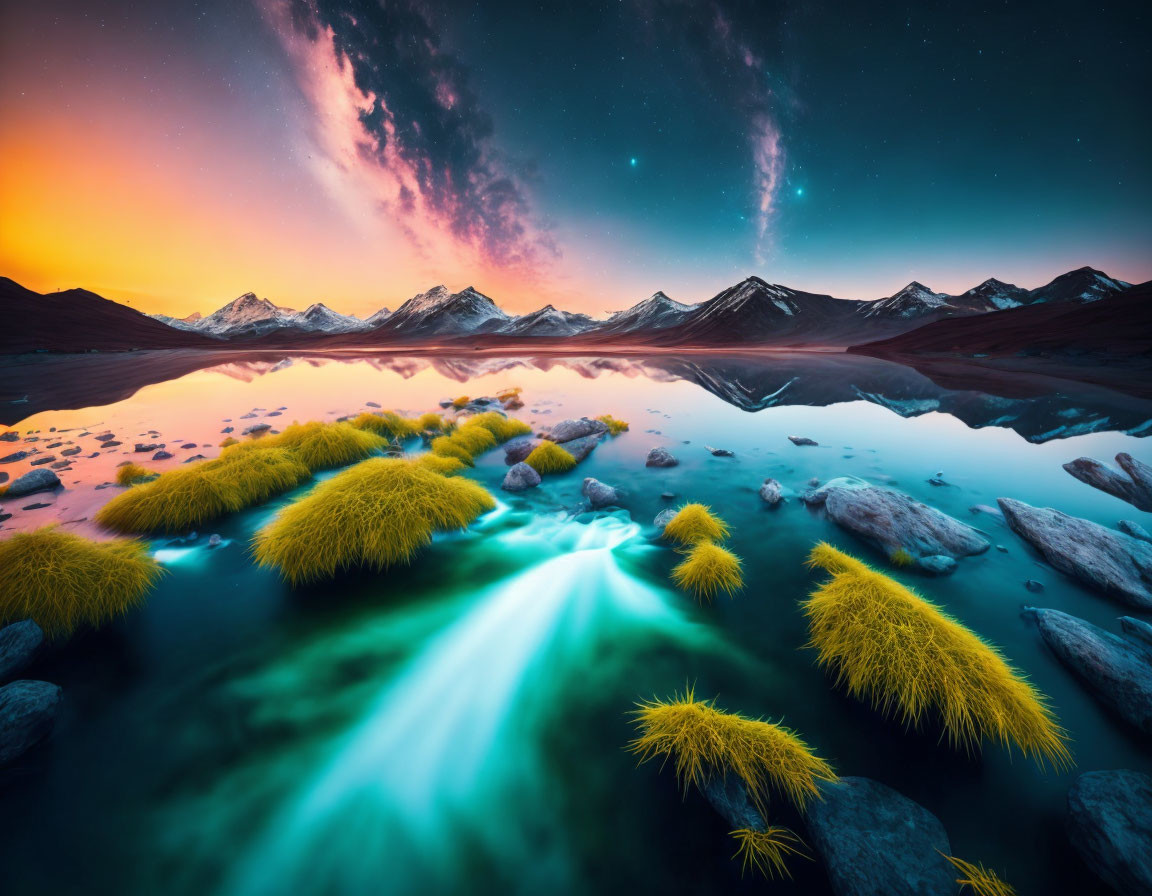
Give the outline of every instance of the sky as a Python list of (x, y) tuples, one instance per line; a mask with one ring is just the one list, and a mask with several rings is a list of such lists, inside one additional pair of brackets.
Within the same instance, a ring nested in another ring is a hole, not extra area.
[(992, 276), (1030, 288), (1086, 264), (1133, 283), (1152, 279), (1152, 59), (1150, 13), (1142, 3), (883, 3), (628, 0), (543, 3), (320, 0), (38, 0), (34, 3), (0, 0), (0, 273), (40, 292), (80, 286), (148, 312), (207, 313), (247, 290), (296, 309), (320, 300), (340, 312), (367, 315), (442, 282), (456, 291), (472, 284), (512, 313), (552, 304), (597, 315), (624, 308), (658, 291), (695, 303), (750, 275), (810, 291), (863, 300), (889, 295), (914, 278), (939, 291), (960, 292)]

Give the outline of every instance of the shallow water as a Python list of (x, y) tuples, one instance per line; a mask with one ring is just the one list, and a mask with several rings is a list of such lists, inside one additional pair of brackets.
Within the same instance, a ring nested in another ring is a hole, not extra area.
[[(883, 559), (794, 500), (771, 512), (755, 492), (768, 475), (798, 493), (810, 479), (852, 475), (897, 487), (985, 531), (998, 548), (964, 561), (949, 579), (898, 574), (1003, 650), (1048, 695), (1072, 736), (1079, 770), (1152, 767), (1146, 741), (1102, 708), (1047, 651), (1019, 609), (1029, 603), (1066, 610), (1108, 628), (1131, 609), (1084, 589), (1049, 568), (996, 517), (968, 510), (1008, 496), (1109, 524), (1148, 516), (1071, 478), (1059, 465), (1083, 454), (1107, 459), (1123, 450), (1150, 461), (1148, 404), (1093, 388), (1005, 390), (950, 389), (884, 361), (799, 357), (782, 360), (328, 358), (275, 356), (194, 370), (102, 405), (96, 376), (68, 400), (29, 396), (52, 407), (16, 423), (19, 431), (56, 429), (85, 447), (60, 496), (3, 524), (28, 528), (54, 519), (96, 535), (88, 516), (116, 489), (96, 489), (149, 429), (168, 445), (216, 445), (224, 425), (334, 418), (374, 403), (407, 411), (435, 410), (441, 399), (523, 386), (526, 408), (517, 414), (540, 427), (570, 416), (610, 413), (631, 422), (631, 431), (598, 447), (578, 469), (520, 497), (500, 492), (503, 452), (485, 455), (472, 474), (502, 499), (501, 507), (464, 533), (441, 538), (409, 567), (293, 591), (249, 561), (245, 543), (294, 494), (219, 522), (222, 548), (154, 542), (168, 574), (138, 613), (52, 650), (30, 673), (65, 687), (65, 713), (50, 744), (0, 779), (0, 855), (7, 893), (228, 894), (489, 893), (764, 892), (764, 881), (742, 874), (724, 824), (695, 792), (682, 793), (669, 769), (637, 765), (626, 750), (634, 701), (694, 686), (724, 708), (786, 721), (844, 774), (877, 778), (933, 810), (947, 827), (954, 854), (994, 867), (1023, 894), (1093, 892), (1094, 886), (1061, 833), (1064, 796), (1075, 773), (1047, 773), (995, 746), (974, 757), (952, 751), (932, 729), (913, 733), (837, 692), (813, 661), (798, 604), (816, 579), (802, 564), (808, 548), (820, 538), (875, 562)], [(653, 538), (663, 491), (712, 504), (734, 528), (730, 547), (745, 559), (747, 587), (738, 597), (702, 607), (672, 589), (667, 577), (677, 555)], [(573, 516), (585, 475), (624, 489), (626, 513)], [(771, 884), (780, 893), (828, 893), (819, 864), (794, 861), (795, 881)], [(646, 470), (642, 459), (653, 445), (666, 445), (682, 462), (676, 469)], [(108, 428), (124, 445), (91, 459), (92, 436)], [(177, 450), (165, 468), (216, 448)], [(815, 438), (820, 447), (795, 447), (787, 435)], [(703, 445), (732, 449), (735, 458), (713, 457)], [(1044, 582), (1042, 595), (1025, 591), (1026, 578)], [(942, 470), (947, 487), (927, 483)]]

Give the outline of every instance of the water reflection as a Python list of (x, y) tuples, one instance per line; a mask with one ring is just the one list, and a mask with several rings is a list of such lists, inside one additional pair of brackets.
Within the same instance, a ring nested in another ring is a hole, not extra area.
[(930, 375), (894, 362), (855, 355), (802, 352), (751, 355), (701, 354), (614, 355), (594, 357), (556, 355), (500, 356), (403, 355), (349, 351), (324, 353), (163, 351), (131, 353), (0, 359), (0, 422), (9, 425), (42, 411), (99, 406), (125, 399), (143, 387), (205, 370), (247, 383), (293, 366), (323, 367), (331, 364), (362, 365), (409, 380), (425, 370), (462, 384), (483, 376), (524, 370), (545, 371), (561, 367), (591, 381), (609, 375), (662, 382), (689, 381), (730, 404), (753, 413), (773, 406), (824, 406), (860, 400), (879, 405), (905, 418), (933, 412), (949, 414), (971, 427), (1006, 427), (1035, 443), (1094, 432), (1117, 431), (1140, 437), (1152, 434), (1152, 400), (1094, 384), (1027, 374), (999, 374), (960, 364)]

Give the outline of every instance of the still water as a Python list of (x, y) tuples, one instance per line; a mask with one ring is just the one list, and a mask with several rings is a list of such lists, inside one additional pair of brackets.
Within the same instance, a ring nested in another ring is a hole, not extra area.
[[(897, 364), (839, 357), (719, 358), (463, 358), (270, 356), (156, 365), (74, 376), (74, 386), (19, 389), (4, 411), (19, 433), (72, 440), (86, 448), (47, 507), (14, 512), (4, 531), (56, 521), (92, 536), (91, 512), (116, 489), (97, 489), (141, 439), (178, 447), (158, 468), (176, 467), (195, 452), (213, 456), (225, 425), (335, 418), (375, 404), (408, 412), (436, 410), (443, 399), (521, 386), (526, 407), (516, 414), (541, 428), (566, 417), (610, 413), (631, 423), (630, 431), (601, 445), (576, 470), (519, 496), (499, 491), (504, 454), (494, 450), (472, 472), (502, 503), (466, 532), (440, 538), (409, 567), (293, 590), (251, 563), (246, 546), (253, 532), (301, 491), (216, 523), (223, 547), (157, 540), (152, 545), (168, 572), (143, 608), (116, 624), (54, 647), (29, 674), (64, 686), (65, 710), (51, 743), (0, 779), (0, 856), (5, 894), (265, 894), (829, 892), (819, 863), (793, 860), (794, 881), (772, 882), (741, 872), (724, 824), (696, 792), (683, 793), (668, 768), (641, 766), (626, 751), (635, 701), (694, 686), (724, 708), (788, 723), (842, 774), (875, 777), (938, 814), (957, 855), (993, 867), (1022, 894), (1091, 893), (1095, 886), (1068, 848), (1061, 828), (1065, 793), (1079, 770), (1152, 769), (1146, 742), (1103, 709), (1049, 653), (1020, 611), (1026, 603), (1062, 609), (1110, 629), (1128, 610), (1052, 571), (995, 516), (969, 510), (1006, 496), (1109, 524), (1148, 516), (1071, 478), (1060, 464), (1084, 454), (1108, 460), (1120, 450), (1150, 461), (1148, 404), (1093, 387), (982, 389), (942, 386)], [(795, 500), (810, 480), (848, 475), (896, 487), (984, 531), (997, 548), (965, 560), (949, 579), (897, 574), (995, 644), (1047, 694), (1074, 740), (1077, 773), (1053, 773), (992, 746), (976, 757), (954, 752), (931, 730), (911, 732), (834, 690), (813, 661), (798, 604), (816, 581), (802, 560), (821, 538), (879, 564), (869, 549)], [(691, 499), (711, 504), (734, 528), (730, 547), (745, 560), (746, 589), (705, 607), (672, 589), (668, 575), (678, 556), (658, 540), (651, 520), (662, 508)], [(580, 485), (587, 475), (619, 486), (624, 510), (580, 514)], [(769, 475), (792, 491), (786, 505), (769, 511), (756, 492)], [(659, 444), (680, 458), (678, 468), (646, 469), (643, 457)], [(116, 432), (123, 447), (94, 456), (91, 435)], [(820, 447), (795, 447), (788, 435), (814, 438)], [(713, 457), (704, 445), (733, 450), (733, 458)], [(1027, 578), (1044, 583), (1042, 595), (1024, 590)]]

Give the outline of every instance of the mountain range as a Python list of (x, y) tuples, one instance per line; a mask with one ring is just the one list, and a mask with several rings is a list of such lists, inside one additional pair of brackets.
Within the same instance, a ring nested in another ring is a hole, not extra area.
[(522, 316), (510, 315), (472, 286), (455, 293), (440, 285), (410, 298), (393, 312), (383, 308), (365, 319), (337, 313), (319, 302), (299, 312), (247, 292), (205, 317), (197, 313), (181, 319), (160, 315), (145, 315), (81, 289), (40, 295), (0, 277), (0, 296), (9, 325), (0, 336), (0, 352), (112, 350), (183, 347), (317, 347), (423, 345), (469, 349), (559, 343), (564, 350), (749, 347), (844, 348), (895, 339), (921, 328), (968, 320), (975, 328), (992, 327), (999, 316), (1040, 306), (1091, 306), (1122, 294), (1130, 285), (1087, 266), (1062, 275), (1032, 291), (991, 278), (959, 295), (937, 292), (915, 280), (891, 296), (873, 300), (853, 300), (806, 292), (751, 276), (699, 304), (681, 304), (660, 291), (627, 309), (600, 319), (547, 306)]

